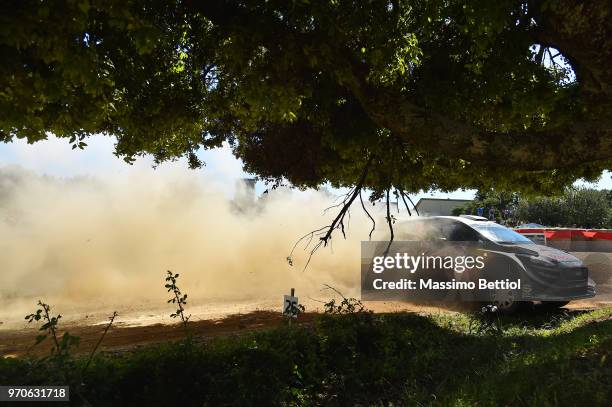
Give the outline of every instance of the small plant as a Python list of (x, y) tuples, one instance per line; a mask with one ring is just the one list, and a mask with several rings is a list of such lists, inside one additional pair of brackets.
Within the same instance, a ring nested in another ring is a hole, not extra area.
[(503, 328), (499, 313), (498, 307), (492, 304), (487, 304), (481, 308), (480, 312), (474, 313), (470, 316), (468, 330), (471, 335), (476, 325), (477, 329), (475, 333), (479, 335), (486, 333), (500, 334), (503, 333)]
[(170, 314), (171, 318), (180, 318), (184, 328), (186, 332), (188, 328), (187, 324), (191, 315), (185, 317), (185, 306), (187, 303), (187, 294), (183, 294), (179, 288), (176, 284), (179, 274), (175, 274), (168, 270), (167, 272), (165, 288), (167, 288), (167, 291), (173, 293), (173, 297), (168, 300), (167, 303), (172, 303), (176, 304), (178, 308), (174, 313)]
[[(38, 303), (39, 309), (34, 313), (28, 315), (24, 318), (30, 323), (42, 320), (43, 323), (39, 330), (45, 332), (37, 336), (34, 346), (39, 344), (49, 337), (51, 337), (53, 344), (51, 351), (52, 358), (50, 360), (58, 369), (54, 370), (59, 376), (62, 384), (68, 384), (70, 388), (80, 399), (81, 405), (92, 406), (83, 394), (83, 375), (89, 366), (96, 351), (117, 315), (115, 311), (110, 318), (110, 322), (106, 327), (101, 337), (95, 346), (87, 362), (82, 370), (77, 369), (77, 364), (75, 360), (70, 358), (70, 351), (73, 346), (78, 346), (81, 339), (66, 332), (58, 339), (58, 327), (59, 321), (62, 317), (59, 313), (56, 317), (51, 315), (51, 306), (39, 300)], [(43, 358), (40, 362), (46, 362), (48, 358)]]
[(342, 297), (342, 301), (338, 302), (334, 299), (332, 299), (328, 302), (324, 304), (324, 312), (327, 314), (345, 314), (368, 313), (372, 313), (365, 306), (361, 301), (355, 298), (348, 298), (343, 295), (340, 291), (326, 284), (325, 286), (327, 290), (328, 289), (332, 290)]
[(298, 316), (306, 311), (305, 306), (301, 304), (297, 304), (290, 302), (284, 312), (285, 315), (288, 321), (288, 324), (291, 326), (293, 319), (297, 319)]
[(56, 316), (51, 316), (51, 306), (39, 300), (37, 305), (41, 307), (35, 313), (27, 315), (25, 318), (29, 323), (36, 321), (44, 321), (39, 330), (45, 333), (36, 336), (35, 346), (39, 344), (49, 337), (51, 337), (53, 344), (51, 350), (51, 354), (60, 358), (68, 357), (71, 347), (79, 345), (80, 338), (76, 336), (71, 335), (67, 332), (64, 333), (60, 340), (58, 337), (57, 326), (62, 316), (59, 314)]
[(111, 327), (114, 321), (118, 314), (115, 310), (112, 315), (109, 318), (109, 322), (106, 326), (100, 338), (94, 347), (83, 369), (82, 373), (84, 374), (87, 370), (88, 369), (93, 358), (98, 348), (102, 342), (107, 333)]
[(296, 316), (306, 311), (305, 306), (301, 304), (297, 304), (297, 305), (292, 303), (289, 307), (289, 313)]

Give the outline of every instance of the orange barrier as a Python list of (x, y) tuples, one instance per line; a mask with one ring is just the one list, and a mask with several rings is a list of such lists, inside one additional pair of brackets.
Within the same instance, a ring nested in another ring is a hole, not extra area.
[(608, 229), (577, 229), (555, 228), (519, 228), (514, 230), (521, 234), (543, 234), (547, 240), (581, 240), (585, 239), (592, 240), (612, 240), (612, 230)]

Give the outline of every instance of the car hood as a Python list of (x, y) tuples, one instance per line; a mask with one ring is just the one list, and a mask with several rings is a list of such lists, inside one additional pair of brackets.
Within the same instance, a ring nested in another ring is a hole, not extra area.
[(546, 246), (535, 244), (526, 244), (522, 245), (515, 245), (525, 250), (533, 253), (532, 255), (536, 253), (540, 257), (542, 257), (553, 260), (560, 263), (569, 263), (580, 264), (583, 262), (575, 256), (561, 250), (554, 248)]

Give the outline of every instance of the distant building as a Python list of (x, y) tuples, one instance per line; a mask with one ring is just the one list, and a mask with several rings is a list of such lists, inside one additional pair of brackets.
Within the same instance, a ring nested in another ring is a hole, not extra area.
[(420, 216), (451, 216), (453, 209), (460, 207), (472, 201), (471, 200), (455, 199), (422, 198), (416, 203), (416, 208)]

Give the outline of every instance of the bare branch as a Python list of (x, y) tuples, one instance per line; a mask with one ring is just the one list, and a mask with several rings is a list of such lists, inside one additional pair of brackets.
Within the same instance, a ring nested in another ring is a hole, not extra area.
[(313, 246), (309, 253), (308, 259), (304, 269), (305, 270), (309, 264), (314, 253), (322, 246), (326, 247), (330, 240), (334, 231), (339, 228), (344, 238), (346, 238), (346, 234), (344, 220), (348, 213), (350, 221), (350, 214), (349, 210), (352, 204), (363, 188), (373, 157), (370, 157), (365, 166), (361, 177), (358, 182), (344, 197), (341, 203), (326, 209), (330, 209), (339, 206), (343, 206), (330, 225), (319, 228), (301, 237), (294, 245), (287, 259), (289, 265), (293, 265), (293, 253), (300, 242), (308, 239), (305, 249), (309, 247), (314, 236), (320, 236), (317, 244)]
[(333, 209), (344, 205), (346, 201), (346, 194), (344, 199), (339, 203), (332, 205), (324, 209), (323, 212), (325, 214), (331, 209)]
[(541, 44), (536, 55), (534, 59), (540, 65), (542, 65), (544, 57), (544, 55), (545, 47), (542, 45)]
[(417, 216), (420, 216), (417, 208), (413, 201), (411, 199), (409, 195), (407, 194), (406, 193), (406, 197), (413, 207), (414, 211), (415, 211)]
[(387, 214), (386, 220), (390, 230), (390, 237), (384, 256), (387, 256), (394, 238), (394, 233), (392, 217), (390, 211), (390, 188), (388, 188), (386, 192), (386, 196), (387, 200), (386, 204)]
[(548, 47), (547, 46), (546, 51), (548, 54), (550, 61), (555, 68), (560, 65), (555, 61), (555, 59), (558, 55), (557, 53), (553, 58), (553, 56), (550, 50), (550, 47)]
[(327, 302), (322, 300), (316, 299), (309, 296), (307, 296), (307, 298), (313, 301), (318, 302), (324, 304), (328, 303)]
[(370, 219), (372, 223), (372, 228), (369, 233), (369, 239), (370, 241), (372, 237), (372, 233), (375, 231), (376, 223), (374, 219), (366, 208), (363, 200), (362, 197), (361, 190), (359, 194), (361, 205), (363, 209), (366, 214)]
[(320, 239), (319, 242), (313, 247), (309, 253), (309, 255), (306, 263), (302, 271), (305, 271), (307, 268), (314, 254), (323, 244), (323, 243)]
[(293, 263), (293, 254), (299, 243), (306, 239), (308, 239), (308, 241), (305, 246), (304, 249), (306, 249), (310, 244), (311, 243), (314, 236), (317, 235), (328, 227), (329, 226), (324, 226), (316, 230), (310, 232), (306, 234), (297, 240), (292, 249), (287, 257), (287, 260), (292, 267)]
[(102, 334), (93, 349), (82, 371), (82, 373), (86, 372), (96, 352), (113, 323), (118, 314), (115, 310), (112, 315), (109, 318), (109, 322), (104, 329)]
[[(403, 190), (400, 189), (398, 190), (404, 204), (409, 215), (409, 216), (413, 216), (412, 215), (405, 197), (405, 192), (404, 194)], [(398, 206), (399, 208), (399, 205)]]
[(347, 195), (348, 199), (345, 199), (344, 204), (342, 208), (336, 217), (332, 222), (328, 229), (326, 234), (320, 239), (325, 247), (332, 235), (333, 231), (343, 224), (342, 222), (346, 213), (357, 196), (363, 187), (365, 179), (366, 179), (370, 165), (372, 161), (372, 156), (368, 161), (365, 167), (362, 175), (359, 181), (353, 189)]
[(323, 284), (325, 288), (323, 289), (327, 289), (331, 290), (335, 292), (339, 295), (345, 300), (347, 299), (340, 291), (333, 287), (328, 284)]

